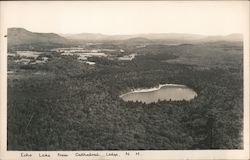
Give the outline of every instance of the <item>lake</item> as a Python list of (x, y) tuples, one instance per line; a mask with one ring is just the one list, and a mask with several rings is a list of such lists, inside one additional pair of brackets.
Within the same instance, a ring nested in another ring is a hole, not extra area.
[(152, 88), (146, 89), (140, 89), (129, 92), (122, 95), (119, 97), (121, 98), (125, 101), (131, 101), (135, 102), (137, 101), (144, 102), (148, 104), (153, 102), (157, 102), (158, 100), (177, 101), (186, 100), (188, 101), (196, 97), (198, 95), (197, 94), (193, 89), (186, 87), (188, 86), (177, 84), (162, 84), (164, 85), (159, 85), (159, 87)]

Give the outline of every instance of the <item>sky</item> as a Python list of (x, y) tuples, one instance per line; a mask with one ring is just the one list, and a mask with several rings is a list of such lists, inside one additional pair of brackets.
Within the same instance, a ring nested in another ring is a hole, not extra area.
[(68, 33), (91, 33), (114, 34), (127, 34), (150, 33), (185, 33), (209, 35), (225, 35), (233, 33), (242, 33), (246, 26), (246, 22), (248, 19), (249, 10), (247, 1), (219, 1), (215, 2), (211, 1), (195, 1), (191, 2), (187, 1), (136, 1), (132, 2), (126, 1), (111, 1), (107, 2), (103, 1), (76, 1), (72, 2), (68, 1), (21, 1), (23, 2), (13, 1), (8, 2), (0, 2), (0, 9), (1, 22), (6, 27), (21, 27), (34, 32), (50, 32), (67, 34)]

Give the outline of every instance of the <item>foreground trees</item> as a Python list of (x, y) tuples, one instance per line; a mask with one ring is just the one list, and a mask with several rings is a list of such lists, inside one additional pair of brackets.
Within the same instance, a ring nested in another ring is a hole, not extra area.
[[(146, 149), (235, 149), (242, 148), (243, 115), (242, 68), (236, 64), (216, 66), (205, 66), (163, 62), (164, 54), (160, 52), (159, 57), (155, 54), (153, 60), (151, 55), (138, 56), (134, 61), (123, 62), (104, 59), (96, 59), (96, 66), (89, 66), (78, 61), (76, 57), (59, 56), (54, 53), (47, 64), (23, 68), (17, 74), (22, 76), (9, 76), (8, 81), (8, 150), (69, 150)], [(133, 88), (150, 87), (166, 83), (175, 83), (187, 85), (195, 90), (199, 95), (191, 101), (160, 101), (156, 103), (146, 104), (139, 102), (125, 102), (120, 99), (119, 95)], [(31, 74), (38, 71), (44, 71), (46, 75), (40, 76)], [(176, 58), (167, 53), (165, 59), (171, 59)]]

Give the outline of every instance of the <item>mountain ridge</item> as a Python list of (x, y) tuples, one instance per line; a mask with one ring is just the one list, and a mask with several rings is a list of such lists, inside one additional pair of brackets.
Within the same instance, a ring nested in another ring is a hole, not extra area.
[(243, 41), (243, 35), (235, 33), (224, 36), (220, 35), (210, 36), (196, 34), (172, 33), (151, 33), (145, 34), (123, 35), (107, 35), (99, 33), (91, 33), (69, 34), (43, 33), (33, 32), (27, 30), (23, 28), (8, 28), (8, 48), (21, 48), (25, 49), (40, 48), (48, 48), (69, 46), (75, 44), (80, 44), (84, 42), (97, 42), (114, 41), (118, 41), (122, 43), (133, 44), (134, 42), (138, 44), (157, 42), (162, 42), (167, 44), (174, 43), (192, 43), (204, 42), (227, 41)]
[(43, 33), (31, 32), (23, 28), (8, 28), (7, 37), (8, 48), (21, 48), (25, 49), (40, 48), (46, 48), (46, 47), (50, 48), (54, 46), (62, 46), (67, 45), (71, 43), (71, 41), (63, 37), (62, 37), (55, 33)]
[(118, 40), (124, 40), (134, 38), (146, 38), (150, 40), (176, 40), (178, 39), (196, 41), (200, 40), (205, 41), (221, 40), (230, 41), (242, 41), (243, 37), (243, 35), (239, 33), (234, 33), (226, 35), (205, 35), (197, 34), (177, 33), (149, 33), (143, 34), (123, 35), (112, 35), (97, 33), (81, 33), (77, 34), (59, 34), (63, 37), (73, 40), (87, 40), (91, 41)]

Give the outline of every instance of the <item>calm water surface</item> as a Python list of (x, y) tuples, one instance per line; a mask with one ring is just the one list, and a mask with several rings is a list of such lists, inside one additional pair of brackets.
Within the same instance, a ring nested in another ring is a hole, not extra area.
[(197, 93), (193, 90), (184, 85), (170, 84), (164, 84), (166, 85), (161, 85), (157, 88), (145, 89), (138, 90), (127, 93), (120, 96), (124, 101), (132, 101), (134, 102), (139, 101), (147, 103), (157, 102), (159, 100), (165, 100), (169, 101), (170, 100), (174, 101), (189, 100), (193, 99), (196, 95), (197, 97)]

